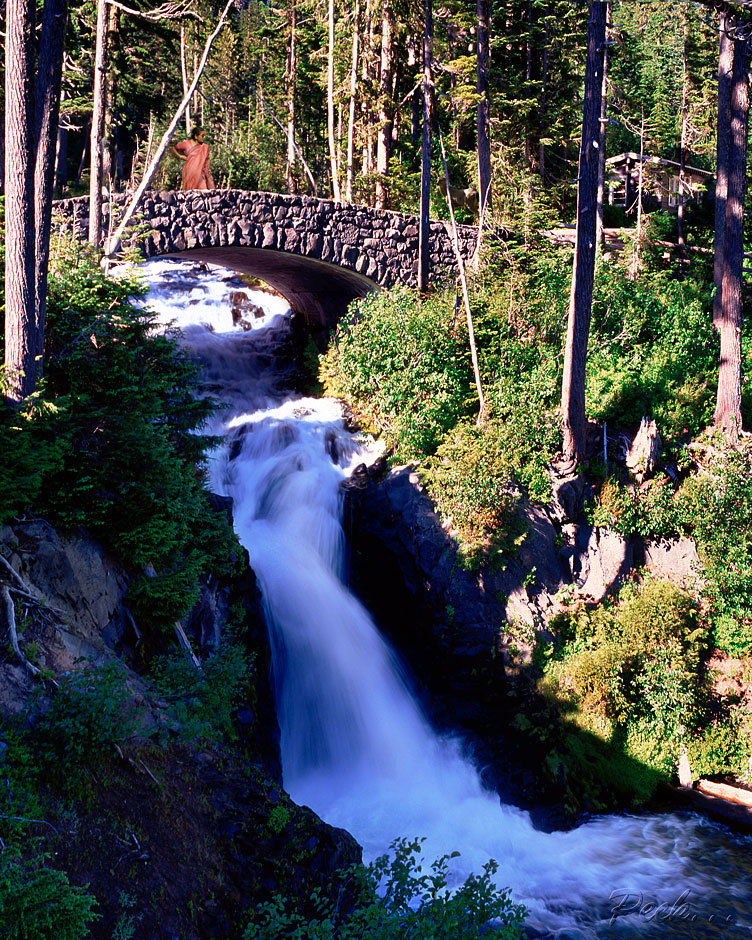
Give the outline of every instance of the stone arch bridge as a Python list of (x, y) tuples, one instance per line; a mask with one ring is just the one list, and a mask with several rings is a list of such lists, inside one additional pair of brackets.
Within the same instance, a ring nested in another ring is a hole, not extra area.
[[(134, 221), (145, 258), (169, 256), (224, 265), (242, 273), (257, 276), (280, 292), (289, 302), (293, 310), (302, 314), (313, 331), (333, 327), (350, 301), (380, 288), (417, 284), (418, 218), (402, 213), (339, 203), (312, 197), (231, 190), (145, 193)], [(456, 276), (456, 264), (448, 224), (431, 221), (429, 241), (432, 282)], [(57, 223), (83, 241), (88, 234), (88, 196), (55, 202)], [(477, 236), (476, 227), (458, 226), (460, 253), (468, 260), (474, 252)], [(113, 224), (124, 205), (125, 195), (116, 196), (112, 204)], [(108, 231), (110, 207), (106, 205), (104, 230)]]

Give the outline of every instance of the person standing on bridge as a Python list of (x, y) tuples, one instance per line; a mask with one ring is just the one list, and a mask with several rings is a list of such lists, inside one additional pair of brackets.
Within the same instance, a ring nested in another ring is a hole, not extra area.
[(203, 127), (195, 126), (189, 139), (180, 142), (171, 148), (172, 152), (185, 162), (182, 171), (182, 190), (200, 189), (204, 190), (216, 188), (210, 172), (209, 147), (205, 142), (205, 131)]

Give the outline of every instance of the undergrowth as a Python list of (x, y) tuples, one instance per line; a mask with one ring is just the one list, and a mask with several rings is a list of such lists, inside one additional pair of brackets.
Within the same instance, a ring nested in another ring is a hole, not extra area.
[(196, 601), (198, 580), (203, 571), (227, 572), (239, 554), (235, 538), (225, 516), (211, 508), (203, 483), (203, 458), (213, 441), (197, 433), (211, 412), (213, 404), (194, 396), (198, 368), (180, 351), (175, 335), (155, 330), (154, 315), (132, 303), (143, 291), (135, 279), (109, 279), (81, 246), (62, 244), (51, 276), (45, 342), (45, 372), (37, 393), (17, 412), (5, 409), (0, 412), (0, 440), (5, 456), (0, 473), (0, 522), (29, 509), (48, 518), (56, 527), (69, 532), (88, 531), (131, 569), (128, 603), (142, 628), (169, 629)]
[(745, 770), (751, 751), (748, 722), (739, 708), (726, 707), (720, 710), (712, 698), (706, 663), (712, 644), (711, 628), (693, 596), (672, 583), (647, 577), (641, 583), (627, 582), (615, 603), (589, 605), (581, 601), (570, 604), (550, 621), (551, 641), (540, 640), (534, 655), (544, 671), (537, 690), (544, 711), (548, 708), (550, 723), (524, 716), (515, 720), (518, 729), (549, 748), (544, 764), (548, 775), (563, 775), (569, 809), (607, 809), (620, 803), (645, 803), (653, 794), (659, 782), (672, 780), (682, 748), (686, 748), (695, 774)]
[(349, 872), (345, 883), (353, 903), (340, 906), (338, 898), (330, 898), (317, 888), (311, 899), (313, 915), (299, 913), (291, 900), (282, 895), (259, 907), (243, 934), (243, 940), (357, 940), (470, 940), (481, 935), (492, 940), (516, 940), (523, 937), (525, 908), (511, 901), (508, 889), (498, 889), (492, 879), (499, 867), (493, 860), (486, 863), (481, 874), (469, 876), (459, 888), (450, 889), (448, 885), (449, 863), (459, 852), (434, 860), (427, 872), (419, 856), (421, 840), (397, 839), (391, 847), (394, 856), (383, 855), (368, 866), (359, 866)]

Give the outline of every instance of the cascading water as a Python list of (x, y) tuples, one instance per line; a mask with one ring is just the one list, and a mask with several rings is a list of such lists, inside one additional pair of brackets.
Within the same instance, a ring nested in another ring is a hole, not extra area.
[(226, 439), (213, 461), (212, 488), (233, 498), (236, 531), (248, 551), (262, 589), (272, 643), (285, 783), (293, 798), (312, 807), (326, 821), (350, 830), (364, 847), (366, 859), (383, 853), (396, 836), (425, 836), (426, 859), (459, 849), (457, 881), (492, 857), (500, 864), (497, 880), (530, 909), (529, 923), (547, 936), (588, 938), (644, 935), (654, 932), (673, 937), (752, 937), (752, 876), (747, 855), (751, 841), (695, 816), (597, 817), (570, 832), (537, 832), (525, 812), (503, 804), (483, 788), (473, 767), (462, 758), (455, 742), (435, 736), (403, 677), (397, 660), (363, 608), (340, 581), (343, 553), (340, 484), (354, 464), (364, 462), (362, 444), (346, 430), (338, 403), (291, 396), (276, 365), (290, 329), (278, 299), (256, 292), (253, 300), (264, 305), (263, 315), (250, 320), (229, 315), (229, 273), (184, 263), (154, 262), (142, 267), (151, 285), (149, 302), (166, 321), (177, 321), (186, 347), (203, 365), (206, 389), (226, 406), (209, 431)]

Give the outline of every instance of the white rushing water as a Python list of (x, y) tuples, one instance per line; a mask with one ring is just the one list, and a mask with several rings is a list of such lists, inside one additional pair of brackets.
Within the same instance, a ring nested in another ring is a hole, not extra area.
[(142, 266), (151, 286), (149, 301), (165, 322), (176, 320), (187, 348), (203, 363), (205, 388), (227, 406), (208, 431), (227, 440), (212, 463), (212, 488), (233, 498), (236, 530), (248, 551), (263, 594), (272, 641), (285, 785), (295, 800), (310, 806), (326, 821), (349, 830), (364, 847), (366, 860), (386, 851), (394, 838), (424, 836), (426, 860), (459, 849), (457, 880), (493, 857), (500, 865), (496, 880), (531, 910), (530, 923), (550, 937), (636, 936), (654, 931), (673, 937), (749, 937), (752, 914), (746, 911), (751, 896), (748, 841), (694, 816), (601, 817), (568, 832), (545, 833), (535, 829), (527, 813), (499, 802), (498, 796), (483, 789), (475, 769), (461, 757), (457, 744), (435, 735), (404, 679), (395, 656), (365, 610), (341, 582), (344, 542), (340, 519), (342, 481), (354, 466), (369, 458), (361, 442), (346, 430), (338, 402), (291, 397), (282, 368), (287, 334), (284, 301), (253, 291), (252, 302), (263, 305), (261, 315), (246, 314), (231, 316), (232, 295), (243, 288), (228, 272), (166, 261)]

